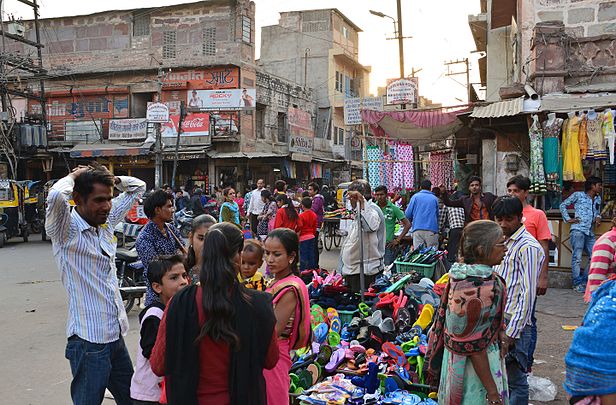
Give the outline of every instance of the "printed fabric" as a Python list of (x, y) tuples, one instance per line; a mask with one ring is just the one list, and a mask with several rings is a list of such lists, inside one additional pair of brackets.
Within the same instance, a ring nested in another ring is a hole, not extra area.
[(451, 152), (438, 153), (430, 153), (430, 180), (435, 188), (443, 184), (447, 190), (453, 189), (454, 171), (453, 156)]
[(529, 130), (530, 144), (530, 168), (529, 175), (531, 182), (530, 192), (534, 194), (542, 194), (546, 193), (547, 189), (543, 164), (543, 137), (541, 128), (539, 124), (538, 118), (535, 114), (532, 119), (534, 121)]
[(607, 153), (605, 139), (605, 135), (603, 131), (603, 119), (602, 115), (590, 110), (586, 117), (586, 128), (588, 139), (588, 152), (586, 156), (587, 159), (602, 160), (607, 160)]
[(376, 146), (368, 146), (367, 149), (367, 158), (368, 164), (367, 175), (367, 179), (370, 185), (373, 190), (378, 186), (382, 184), (381, 171), (381, 163), (383, 159), (383, 154), (381, 150)]
[(562, 186), (562, 159), (559, 138), (563, 121), (563, 119), (555, 118), (553, 122), (545, 121), (542, 126), (543, 128), (543, 160), (546, 177), (546, 184), (547, 190), (560, 193)]
[(396, 161), (394, 164), (393, 187), (397, 189), (405, 189), (413, 187), (414, 183), (414, 159), (413, 148), (411, 144), (398, 143), (396, 149)]
[(563, 154), (563, 180), (568, 181), (581, 182), (585, 181), (582, 165), (578, 139), (580, 122), (580, 117), (574, 116), (564, 121), (563, 127), (563, 138), (562, 142)]
[(610, 159), (610, 164), (614, 164), (614, 156), (616, 133), (615, 125), (615, 120), (616, 110), (609, 109), (604, 112), (603, 116), (602, 127), (602, 133), (609, 149)]
[(591, 234), (595, 219), (600, 216), (601, 210), (601, 196), (595, 196), (593, 200), (586, 192), (578, 191), (569, 196), (566, 200), (561, 203), (560, 210), (564, 221), (568, 221), (571, 219), (567, 210), (567, 206), (574, 205), (575, 218), (579, 218), (580, 222), (571, 224), (570, 231), (576, 230), (590, 236)]

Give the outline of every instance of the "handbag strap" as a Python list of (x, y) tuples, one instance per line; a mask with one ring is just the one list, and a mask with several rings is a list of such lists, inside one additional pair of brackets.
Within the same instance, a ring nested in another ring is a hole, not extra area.
[(185, 248), (183, 244), (179, 239), (175, 233), (171, 230), (168, 224), (165, 224), (167, 228), (167, 232), (171, 234), (175, 240), (180, 249), (184, 255), (187, 255), (188, 253), (187, 249)]

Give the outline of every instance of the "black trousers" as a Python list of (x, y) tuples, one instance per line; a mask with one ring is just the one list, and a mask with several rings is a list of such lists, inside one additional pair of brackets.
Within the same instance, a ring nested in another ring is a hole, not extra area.
[(447, 248), (448, 253), (447, 258), (450, 263), (454, 263), (457, 261), (459, 244), (463, 229), (464, 228), (452, 228), (449, 232), (449, 236)]
[(249, 219), (251, 232), (253, 236), (253, 238), (258, 239), (257, 229), (258, 225), (257, 215), (255, 214), (249, 214)]

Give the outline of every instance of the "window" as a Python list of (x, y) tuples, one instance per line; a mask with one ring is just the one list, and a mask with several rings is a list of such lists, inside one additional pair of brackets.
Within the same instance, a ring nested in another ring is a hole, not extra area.
[(249, 16), (243, 16), (242, 23), (242, 40), (247, 43), (251, 43), (252, 36), (251, 35), (252, 22)]
[(334, 145), (344, 145), (344, 132), (345, 134), (344, 128), (334, 127)]
[(214, 27), (212, 28), (205, 28), (203, 31), (203, 35), (202, 52), (204, 56), (215, 56), (216, 52), (216, 28)]
[(278, 142), (287, 142), (287, 130), (286, 125), (287, 123), (286, 118), (286, 114), (284, 113), (278, 113)]
[(342, 34), (344, 38), (348, 39), (349, 37), (349, 32), (347, 27), (346, 26), (342, 26)]
[(133, 14), (133, 36), (141, 36), (150, 35), (150, 14), (149, 13), (145, 14)]
[(164, 59), (171, 59), (176, 58), (176, 31), (165, 31), (163, 34), (163, 48), (162, 55)]
[(352, 95), (351, 82), (351, 78), (345, 75), (344, 78), (344, 92), (347, 97), (349, 97)]
[(336, 72), (335, 90), (343, 93), (343, 78), (345, 76), (341, 73), (337, 71)]
[(261, 107), (261, 105), (257, 105), (256, 112), (256, 134), (258, 139), (265, 139), (265, 132), (264, 128), (265, 120), (265, 108)]

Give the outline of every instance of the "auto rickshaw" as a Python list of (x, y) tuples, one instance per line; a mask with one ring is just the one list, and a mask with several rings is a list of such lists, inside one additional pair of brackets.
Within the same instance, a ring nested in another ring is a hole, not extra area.
[[(48, 181), (44, 184), (42, 192), (39, 198), (39, 204), (41, 212), (41, 237), (43, 241), (47, 241), (47, 237), (45, 227), (45, 214), (47, 206), (47, 200), (49, 191), (52, 187), (59, 179), (53, 179)], [(69, 199), (69, 205), (71, 209), (76, 205), (73, 199)], [(42, 205), (40, 203), (42, 199)]]
[(44, 212), (40, 213), (39, 194), (42, 194), (43, 182), (41, 181), (23, 180), (25, 181), (17, 181), (18, 185), (24, 189), (24, 197), (25, 219), (30, 228), (30, 233), (40, 233), (44, 224)]
[(336, 193), (336, 197), (338, 204), (338, 206), (342, 208), (347, 206), (346, 205), (346, 201), (348, 189), (351, 183), (352, 182), (343, 182), (338, 185)]
[(28, 226), (25, 217), (24, 189), (15, 180), (0, 180), (0, 248), (2, 248), (7, 240), (13, 237), (22, 237), (24, 242), (28, 242)]

